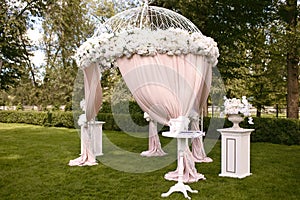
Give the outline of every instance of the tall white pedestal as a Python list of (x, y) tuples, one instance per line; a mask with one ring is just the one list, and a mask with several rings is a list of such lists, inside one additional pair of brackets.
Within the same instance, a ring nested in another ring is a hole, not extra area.
[(224, 177), (243, 178), (251, 175), (250, 170), (250, 133), (255, 129), (245, 129), (241, 128), (237, 129), (231, 128), (224, 129), (217, 129), (221, 134), (222, 139), (221, 140), (221, 173), (218, 175)]
[[(91, 143), (90, 149), (92, 153), (96, 156), (100, 156), (103, 155), (102, 148), (102, 127), (105, 122), (101, 121), (94, 121), (96, 122), (92, 122), (88, 123), (89, 129), (89, 135)], [(83, 153), (84, 143), (84, 138), (85, 137), (81, 136), (81, 154)]]

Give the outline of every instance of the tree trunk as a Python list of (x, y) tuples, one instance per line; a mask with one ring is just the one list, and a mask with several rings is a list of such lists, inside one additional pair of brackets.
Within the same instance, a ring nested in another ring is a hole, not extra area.
[(299, 117), (299, 85), (298, 78), (299, 70), (298, 61), (295, 63), (297, 59), (295, 55), (293, 55), (293, 52), (289, 52), (287, 56), (288, 57), (287, 62), (287, 81), (288, 79), (287, 88), (287, 118), (294, 118), (298, 119)]
[(259, 105), (257, 105), (256, 117), (261, 117), (261, 113), (262, 107), (259, 103)]
[(1, 59), (0, 62), (0, 74), (2, 70), (2, 65), (3, 61)]
[(287, 37), (288, 39), (287, 62), (287, 118), (294, 118), (298, 119), (299, 117), (299, 82), (298, 78), (299, 74), (299, 67), (298, 65), (299, 61), (297, 35), (297, 0), (287, 0), (287, 10), (289, 10), (290, 16), (288, 19), (288, 27), (287, 31), (289, 37)]

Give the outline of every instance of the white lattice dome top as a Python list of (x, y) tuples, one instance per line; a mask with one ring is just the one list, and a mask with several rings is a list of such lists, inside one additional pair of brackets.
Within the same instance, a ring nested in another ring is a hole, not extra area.
[(217, 63), (217, 59), (219, 55), (217, 44), (212, 38), (204, 36), (196, 26), (188, 19), (170, 10), (163, 8), (153, 6), (149, 6), (146, 2), (144, 6), (130, 9), (120, 13), (107, 20), (103, 25), (99, 26), (95, 34), (80, 46), (75, 55), (76, 60), (80, 68), (89, 67), (92, 63), (96, 63), (103, 70), (107, 68), (111, 68), (117, 59), (124, 56), (129, 58), (135, 54), (143, 56), (154, 56), (158, 54), (166, 54), (170, 56), (176, 55), (189, 54), (201, 55), (206, 57), (208, 62), (214, 67)]
[(98, 29), (93, 37), (97, 37), (105, 31), (116, 33), (121, 32), (125, 30), (129, 30), (138, 28), (139, 29), (146, 29), (154, 31), (159, 29), (164, 30), (171, 28), (177, 28), (188, 31), (189, 33), (198, 32), (200, 33), (200, 30), (189, 20), (183, 16), (173, 11), (164, 8), (153, 6), (148, 6), (146, 3), (144, 6), (130, 9), (122, 12), (116, 15), (109, 19), (105, 22), (104, 26), (98, 28)]

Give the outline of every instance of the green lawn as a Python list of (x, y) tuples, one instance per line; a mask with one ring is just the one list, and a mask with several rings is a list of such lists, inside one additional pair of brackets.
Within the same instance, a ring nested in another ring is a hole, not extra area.
[[(160, 198), (161, 193), (166, 192), (175, 182), (166, 181), (163, 177), (165, 173), (176, 169), (176, 162), (154, 171), (145, 173), (132, 173), (116, 170), (101, 163), (109, 160), (109, 154), (99, 158), (99, 165), (91, 167), (68, 167), (68, 161), (77, 157), (80, 150), (80, 142), (77, 131), (73, 129), (43, 127), (20, 124), (0, 124), (0, 199), (26, 199), (30, 200), (51, 199), (114, 199), (118, 200), (123, 199), (153, 200), (158, 199), (184, 199), (181, 193), (173, 193), (169, 198)], [(198, 194), (189, 194), (194, 199), (221, 199), (240, 200), (247, 199), (251, 200), (262, 199), (300, 199), (300, 146), (289, 146), (264, 143), (251, 143), (251, 171), (253, 175), (244, 179), (222, 178), (218, 176), (220, 172), (220, 144), (219, 141), (208, 155), (214, 159), (213, 163), (196, 164), (197, 170), (206, 176), (207, 180), (189, 184), (194, 189), (199, 190)], [(139, 153), (147, 148), (147, 139), (134, 138), (122, 133), (105, 131), (106, 135), (115, 145), (128, 151)], [(170, 156), (159, 158), (142, 158), (135, 163), (122, 158), (127, 157), (115, 149), (112, 154), (120, 158), (119, 166), (129, 165), (126, 169), (131, 170), (132, 165), (143, 172), (140, 161), (154, 165), (170, 158)], [(169, 140), (161, 137), (163, 146), (169, 144)]]

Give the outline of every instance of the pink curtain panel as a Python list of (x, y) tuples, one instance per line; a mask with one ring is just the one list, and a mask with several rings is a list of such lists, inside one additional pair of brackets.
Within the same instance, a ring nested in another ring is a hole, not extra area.
[[(170, 119), (174, 119), (180, 116), (189, 116), (189, 112), (196, 106), (203, 105), (207, 98), (211, 82), (211, 64), (209, 64), (204, 56), (190, 54), (175, 56), (170, 56), (163, 54), (158, 54), (155, 56), (147, 56), (134, 55), (130, 58), (124, 57), (118, 59), (117, 63), (123, 77), (128, 87), (142, 110), (146, 112), (156, 121), (162, 124), (169, 125)], [(202, 174), (197, 173), (194, 162), (194, 158), (189, 149), (187, 149), (184, 158), (184, 173), (183, 182), (194, 182), (204, 178)], [(178, 170), (165, 174), (165, 178), (169, 180), (178, 180)]]

